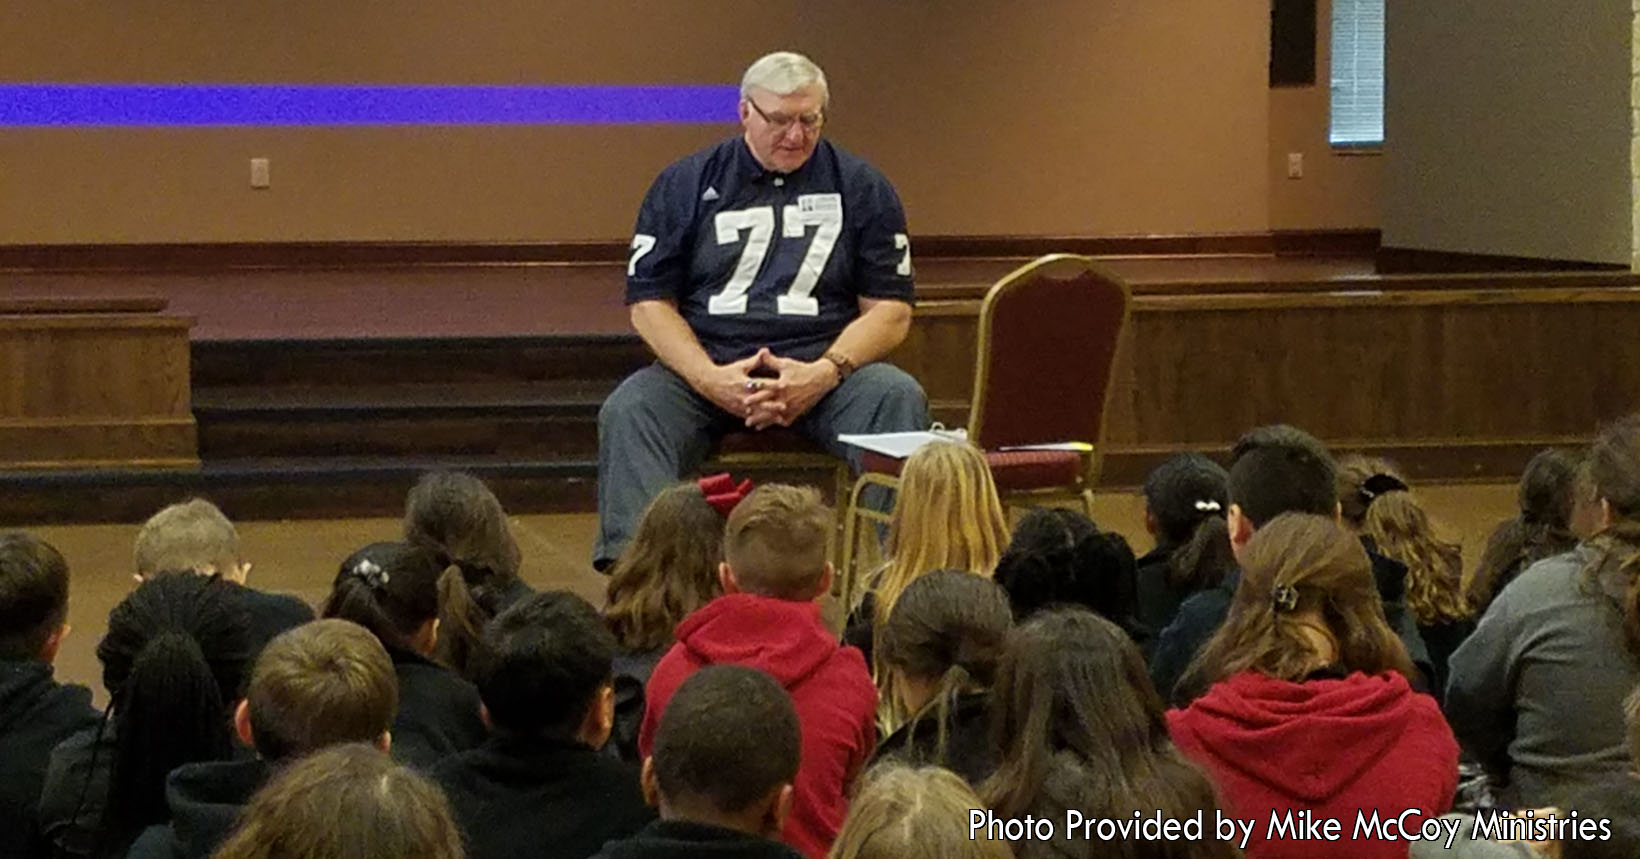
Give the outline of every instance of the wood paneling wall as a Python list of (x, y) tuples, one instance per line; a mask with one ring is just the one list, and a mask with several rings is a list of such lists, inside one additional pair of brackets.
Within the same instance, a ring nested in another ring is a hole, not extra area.
[(190, 411), (188, 331), (192, 323), (190, 318), (160, 315), (152, 310), (119, 311), (120, 306), (145, 306), (115, 299), (100, 311), (91, 305), (68, 312), (52, 312), (48, 306), (0, 305), (0, 468), (34, 468), (136, 466), (198, 467), (195, 423)]
[[(1136, 295), (1132, 321), (1119, 358), (1106, 431), (1107, 451), (1124, 457), (1134, 469), (1156, 456), (1183, 449), (1224, 450), (1247, 428), (1281, 421), (1302, 427), (1341, 449), (1377, 450), (1413, 461), (1412, 469), (1451, 478), (1492, 473), (1538, 446), (1587, 439), (1602, 424), (1640, 408), (1640, 291), (1603, 276), (1522, 279), (1537, 286), (1523, 286), (1501, 275), (1491, 288), (1339, 290), (1174, 294)], [(923, 381), (941, 421), (963, 424), (971, 391), (978, 300), (966, 297), (926, 301), (919, 306), (911, 337), (892, 358)]]

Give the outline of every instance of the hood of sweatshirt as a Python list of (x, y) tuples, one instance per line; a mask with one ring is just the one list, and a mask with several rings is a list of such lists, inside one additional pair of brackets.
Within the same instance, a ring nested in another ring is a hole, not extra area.
[(703, 664), (739, 664), (763, 670), (789, 689), (826, 664), (838, 651), (838, 639), (823, 625), (818, 602), (797, 602), (741, 593), (719, 597), (686, 618), (676, 629), (676, 638), (692, 659)]
[(171, 827), (184, 856), (204, 858), (213, 853), (225, 840), (245, 805), (272, 775), (272, 766), (258, 759), (242, 761), (218, 761), (183, 765), (169, 776), (167, 786), (167, 802), (172, 814)]
[(1416, 718), (1417, 696), (1399, 673), (1372, 675), (1354, 673), (1339, 679), (1314, 679), (1303, 682), (1285, 681), (1246, 671), (1217, 684), (1182, 713), (1173, 714), (1173, 730), (1183, 730), (1221, 765), (1300, 803), (1317, 804), (1338, 793), (1386, 755)]

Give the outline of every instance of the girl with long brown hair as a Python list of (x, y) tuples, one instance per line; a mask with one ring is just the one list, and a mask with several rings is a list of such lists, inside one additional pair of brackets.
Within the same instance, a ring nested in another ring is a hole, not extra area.
[[(1212, 775), (1233, 815), (1266, 819), (1272, 813), (1311, 811), (1315, 817), (1353, 821), (1358, 809), (1416, 809), (1429, 818), (1448, 811), (1457, 782), (1457, 746), (1434, 700), (1411, 689), (1416, 672), (1399, 638), (1386, 624), (1367, 553), (1356, 537), (1329, 517), (1286, 512), (1260, 527), (1237, 553), (1243, 570), (1227, 619), (1195, 660), (1189, 672), (1211, 686), (1186, 709), (1170, 711), (1167, 722), (1180, 749)], [(1257, 857), (1313, 857), (1313, 843), (1263, 838), (1267, 830), (1256, 828), (1247, 855)], [(1351, 857), (1405, 857), (1405, 842), (1367, 839), (1351, 842)]]
[(1426, 646), (1434, 671), (1434, 693), (1438, 699), (1444, 691), (1450, 655), (1474, 629), (1473, 611), (1462, 590), (1463, 565), (1460, 544), (1442, 537), (1437, 526), (1399, 471), (1388, 461), (1354, 455), (1340, 460), (1338, 474), (1340, 509), (1343, 520), (1362, 535), (1370, 549), (1406, 566), (1405, 603)]
[(904, 725), (879, 744), (874, 759), (890, 758), (914, 764), (932, 764), (952, 770), (972, 784), (980, 784), (995, 769), (995, 754), (990, 744), (988, 711), (991, 685), (1013, 620), (1006, 593), (995, 583), (962, 571), (944, 570), (927, 573), (908, 586), (882, 630), (879, 656), (886, 673), (885, 684), (901, 712), (910, 714)]
[(1588, 470), (1600, 512), (1597, 532), (1573, 551), (1545, 558), (1526, 569), (1496, 597), (1472, 636), (1452, 655), (1447, 712), (1465, 747), (1493, 776), (1503, 802), (1529, 806), (1553, 805), (1568, 792), (1626, 773), (1630, 766), (1624, 742), (1623, 699), (1640, 680), (1640, 414), (1623, 419), (1603, 432), (1588, 451)]
[(1517, 494), (1519, 510), (1516, 516), (1498, 524), (1488, 538), (1478, 562), (1465, 585), (1465, 594), (1477, 615), (1483, 614), (1495, 596), (1526, 568), (1545, 558), (1573, 550), (1581, 537), (1592, 534), (1592, 525), (1576, 514), (1589, 508), (1592, 492), (1583, 454), (1572, 450), (1550, 448), (1541, 451), (1529, 461), (1520, 478)]
[[(1201, 812), (1211, 822), (1220, 803), (1208, 778), (1180, 754), (1169, 738), (1162, 702), (1152, 687), (1141, 654), (1125, 632), (1110, 621), (1078, 607), (1043, 611), (1011, 632), (993, 690), (993, 742), (1000, 754), (998, 770), (981, 786), (980, 796), (999, 818), (1021, 818), (1028, 814), (1063, 821), (1071, 808), (1090, 818), (1131, 819), (1135, 812), (1186, 821)], [(1017, 857), (1121, 857), (1133, 859), (1214, 859), (1239, 855), (1233, 845), (1210, 836), (1202, 841), (1139, 840), (1106, 842), (1059, 828), (1054, 841), (1020, 841), (1013, 844)]]
[(750, 490), (750, 484), (720, 486), (724, 475), (670, 486), (656, 495), (639, 519), (633, 539), (611, 570), (604, 618), (619, 647), (614, 661), (616, 723), (609, 741), (622, 758), (638, 763), (637, 736), (644, 716), (644, 686), (657, 663), (673, 643), (674, 630), (683, 619), (722, 593), (718, 568), (723, 559), (722, 544), (726, 513)]

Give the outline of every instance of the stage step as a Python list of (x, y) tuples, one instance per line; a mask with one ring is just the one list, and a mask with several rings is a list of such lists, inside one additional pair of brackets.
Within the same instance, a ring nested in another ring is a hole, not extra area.
[(597, 408), (616, 383), (615, 379), (549, 381), (393, 383), (368, 385), (252, 386), (201, 388), (194, 391), (194, 412), (198, 422), (201, 457), (208, 462), (275, 456), (493, 456), (548, 461), (587, 459), (595, 457)]

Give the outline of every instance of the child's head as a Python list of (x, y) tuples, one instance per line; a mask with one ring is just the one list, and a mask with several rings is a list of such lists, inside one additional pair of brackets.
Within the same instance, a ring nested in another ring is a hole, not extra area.
[(982, 452), (969, 443), (938, 441), (919, 447), (906, 461), (900, 477), (888, 538), (890, 560), (882, 581), (876, 586), (879, 616), (884, 618), (901, 590), (915, 577), (933, 569), (958, 569), (987, 574), (993, 570), (1008, 538), (1007, 521), (988, 465)]
[(404, 529), (405, 541), (431, 553), (440, 566), (449, 570), (439, 581), (440, 627), (437, 656), (444, 663), (466, 676), (485, 625), (504, 607), (506, 594), (516, 584), (522, 556), (499, 500), (481, 480), (462, 472), (440, 471), (424, 474), (407, 496)]
[(1287, 425), (1258, 427), (1244, 435), (1233, 448), (1227, 487), (1231, 505), (1228, 520), (1231, 544), (1239, 550), (1255, 530), (1282, 513), (1295, 512), (1329, 516), (1337, 515), (1336, 466), (1326, 447), (1308, 433)]
[(753, 490), (729, 515), (724, 531), (724, 565), (721, 578), (724, 589), (792, 601), (814, 600), (829, 588), (832, 570), (827, 558), (832, 518), (815, 488), (766, 483)]
[(115, 607), (109, 617), (107, 631), (96, 651), (103, 668), (102, 682), (110, 694), (117, 739), (102, 846), (106, 850), (128, 841), (144, 826), (166, 819), (164, 782), (168, 773), (181, 764), (228, 758), (234, 745), (230, 718), (252, 658), (247, 616), (234, 586), (211, 577), (174, 572), (146, 580)]
[(1013, 854), (1006, 840), (993, 840), (983, 834), (976, 838), (969, 838), (969, 812), (985, 806), (967, 783), (950, 771), (936, 767), (915, 768), (892, 763), (877, 767), (867, 774), (863, 788), (850, 804), (848, 814), (827, 859), (1012, 859)]
[(796, 710), (787, 692), (767, 674), (745, 666), (715, 665), (698, 670), (681, 684), (668, 703), (657, 729), (652, 756), (645, 761), (641, 780), (646, 794), (665, 819), (712, 823), (771, 838), (778, 838), (790, 808), (801, 751), (801, 731)]
[(516, 577), (522, 555), (511, 533), (506, 514), (498, 499), (482, 481), (468, 474), (450, 471), (435, 471), (423, 475), (407, 496), (404, 523), (404, 540), (433, 553), (442, 564), (458, 566), (474, 586), (481, 585), (493, 578), (508, 580)]
[(879, 635), (878, 658), (893, 678), (906, 712), (915, 713), (943, 692), (954, 692), (974, 686), (982, 688), (990, 686), (1013, 618), (1006, 593), (997, 584), (981, 576), (958, 570), (939, 570), (920, 577), (905, 590)]
[(721, 592), (718, 568), (723, 559), (724, 516), (711, 506), (698, 483), (680, 483), (663, 490), (651, 501), (638, 522), (635, 535), (610, 572), (605, 617), (620, 646), (630, 651), (649, 651), (670, 643), (676, 624)]
[(430, 552), (407, 543), (377, 542), (356, 551), (341, 564), (321, 614), (324, 618), (339, 618), (359, 625), (373, 633), (384, 645), (430, 655), (436, 642), (440, 607), (439, 582), (444, 568)]
[(1113, 533), (1102, 532), (1080, 511), (1058, 508), (1034, 508), (1022, 518), (1006, 551), (997, 565), (995, 579), (1007, 592), (1017, 618), (1023, 619), (1052, 604), (1082, 605), (1120, 623), (1133, 616), (1135, 599), (1135, 559), (1124, 538)]
[(1518, 515), (1499, 524), (1490, 535), (1465, 587), (1465, 596), (1477, 614), (1481, 614), (1512, 577), (1538, 560), (1570, 550), (1580, 539), (1595, 532), (1598, 505), (1584, 452), (1561, 448), (1547, 448), (1532, 456), (1522, 474), (1517, 488)]
[(1179, 546), (1189, 541), (1199, 525), (1206, 519), (1224, 516), (1229, 507), (1228, 474), (1222, 466), (1202, 454), (1192, 452), (1175, 455), (1158, 466), (1147, 476), (1143, 488), (1146, 505), (1147, 528), (1156, 536), (1158, 544), (1165, 546)]
[(515, 604), (493, 620), (484, 632), (484, 644), (472, 664), (472, 674), (492, 729), (498, 734), (572, 740), (599, 749), (607, 740), (613, 724), (612, 662), (616, 644), (596, 610), (584, 599), (565, 590), (536, 594)]
[(42, 540), (22, 532), (0, 533), (0, 661), (53, 661), (65, 629), (68, 604), (69, 575), (66, 561), (54, 547)]
[(270, 641), (254, 663), (245, 700), (235, 713), (235, 726), (244, 742), (253, 747), (262, 758), (273, 762), (294, 759), (326, 747), (351, 742), (373, 743), (385, 749), (398, 704), (398, 686), (393, 664), (379, 640), (362, 626), (344, 620), (330, 619), (311, 622), (282, 633)]
[(465, 855), (460, 833), (444, 795), (436, 785), (369, 745), (349, 744), (323, 750), (289, 765), (253, 797), (241, 815), (235, 831), (214, 855), (214, 859), (426, 859), (462, 859)]
[(1412, 679), (1415, 675), (1404, 645), (1386, 623), (1368, 556), (1357, 538), (1332, 518), (1310, 514), (1285, 513), (1258, 529), (1241, 553), (1243, 575), (1232, 602), (1228, 618), (1198, 656), (1190, 673), (1208, 685), (1248, 669), (1281, 680), (1300, 681), (1318, 669), (1332, 665), (1369, 674), (1397, 671)]
[(1088, 816), (1124, 817), (1136, 809), (1160, 810), (1169, 817), (1193, 814), (1216, 803), (1211, 783), (1178, 755), (1169, 738), (1162, 702), (1152, 687), (1144, 659), (1126, 633), (1107, 619), (1077, 607), (1044, 611), (1011, 631), (993, 690), (992, 740), (1000, 755), (998, 771), (984, 784), (981, 794), (1000, 817), (1014, 817), (1051, 808), (1080, 807)]
[(249, 567), (242, 561), (236, 528), (217, 506), (206, 500), (196, 498), (163, 508), (147, 520), (138, 532), (134, 547), (134, 562), (137, 575), (145, 579), (161, 572), (184, 571), (219, 575), (232, 581), (242, 581)]
[(1338, 469), (1339, 503), (1343, 520), (1367, 537), (1377, 552), (1407, 565), (1406, 604), (1418, 623), (1430, 625), (1468, 618), (1472, 612), (1462, 592), (1462, 568), (1461, 545), (1439, 537), (1436, 526), (1400, 472), (1388, 461), (1351, 455), (1340, 461)]

